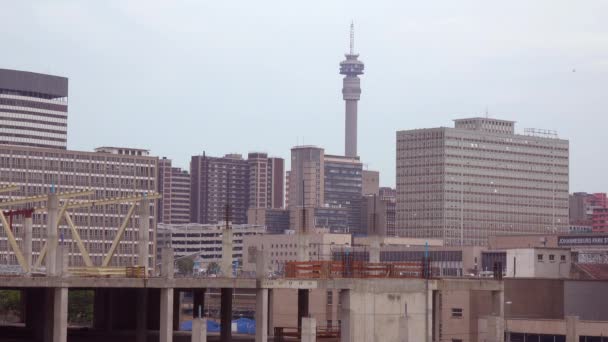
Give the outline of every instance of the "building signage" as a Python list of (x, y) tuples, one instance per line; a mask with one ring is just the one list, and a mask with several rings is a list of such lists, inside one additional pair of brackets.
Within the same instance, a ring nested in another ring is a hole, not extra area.
[(558, 246), (608, 246), (608, 235), (604, 235), (600, 236), (558, 236)]

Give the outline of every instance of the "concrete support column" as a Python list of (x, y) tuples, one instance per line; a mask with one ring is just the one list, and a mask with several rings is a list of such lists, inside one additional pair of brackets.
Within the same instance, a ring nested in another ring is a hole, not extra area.
[(232, 312), (233, 288), (221, 288), (221, 307), (220, 314), (221, 318), (220, 335), (220, 342), (228, 342), (232, 341), (232, 330), (231, 332), (232, 324)]
[(161, 251), (162, 262), (161, 269), (161, 277), (167, 278), (172, 280), (174, 276), (174, 253), (172, 247), (163, 247)]
[(27, 277), (31, 275), (31, 270), (33, 262), (32, 249), (32, 235), (33, 219), (31, 215), (24, 217), (24, 255), (28, 269), (27, 269), (26, 273)]
[(147, 342), (147, 322), (148, 300), (148, 290), (144, 288), (145, 289), (137, 289), (137, 299), (136, 297), (137, 305), (136, 310), (137, 314), (136, 319), (136, 342)]
[(172, 342), (173, 332), (173, 295), (174, 291), (173, 288), (163, 288), (160, 292), (160, 321), (159, 342)]
[(303, 232), (299, 232), (296, 234), (297, 238), (297, 261), (302, 262), (310, 261), (309, 246), (309, 237), (308, 233)]
[(145, 199), (141, 201), (139, 208), (139, 218), (140, 222), (138, 234), (138, 266), (143, 266), (146, 270), (146, 276), (149, 265), (149, 226), (150, 212), (149, 199), (145, 198)]
[(61, 245), (61, 244), (57, 246), (56, 258), (57, 258), (55, 265), (55, 275), (58, 276), (67, 276), (68, 272), (68, 263), (69, 251), (67, 247), (68, 246)]
[(54, 193), (48, 194), (47, 206), (48, 210), (47, 217), (47, 222), (46, 241), (47, 245), (46, 266), (46, 272), (47, 276), (56, 276), (57, 244), (58, 246), (58, 232), (57, 221), (59, 208), (58, 207), (59, 203), (57, 195)]
[[(204, 312), (205, 308), (205, 295), (206, 289), (193, 289), (193, 318), (201, 318), (205, 316)], [(200, 317), (199, 314), (199, 309), (200, 311)]]
[(504, 298), (504, 291), (500, 290), (502, 291), (492, 291), (491, 296), (492, 294), (492, 312), (496, 315), (502, 317), (506, 316), (505, 315), (504, 306), (505, 299)]
[(577, 331), (577, 327), (579, 319), (579, 317), (577, 316), (566, 316), (566, 342), (578, 342), (579, 340), (579, 335)]
[(268, 327), (267, 325), (269, 337), (270, 336), (274, 336), (274, 291), (270, 288), (268, 291)]
[[(399, 318), (399, 336), (401, 336), (401, 341), (404, 342), (409, 342), (410, 340), (409, 341), (408, 319), (407, 314), (402, 317)], [(433, 341), (432, 339), (429, 341)]]
[(206, 342), (207, 340), (207, 323), (206, 319), (202, 318), (194, 318), (192, 321), (192, 329), (191, 342)]
[(379, 263), (380, 261), (380, 237), (376, 236), (372, 236), (374, 237), (371, 237), (369, 255), (369, 262), (372, 263)]
[(340, 290), (339, 294), (341, 306), (339, 313), (340, 327), (341, 331), (340, 340), (342, 342), (349, 342), (354, 341), (354, 337), (356, 337), (352, 335), (353, 328), (351, 322), (351, 295), (350, 290)]
[(310, 293), (308, 289), (298, 289), (298, 329), (301, 333), (302, 329), (302, 319), (309, 316), (309, 295)]
[(233, 234), (232, 229), (224, 229), (222, 233), (222, 256), (221, 260), (220, 269), (224, 277), (232, 277), (233, 275), (232, 269), (233, 259)]
[(48, 318), (52, 320), (53, 324), (52, 333), (52, 342), (67, 342), (67, 329), (68, 307), (68, 288), (53, 288), (53, 316)]
[(256, 278), (257, 282), (256, 303), (256, 311), (255, 315), (256, 325), (256, 335), (255, 342), (267, 342), (268, 338), (268, 289), (262, 288), (262, 282), (266, 279), (267, 269), (267, 252), (263, 250), (256, 250)]
[(427, 279), (426, 292), (426, 312), (425, 310), (426, 316), (426, 321), (425, 325), (426, 333), (426, 342), (432, 342), (433, 332), (433, 290), (428, 288), (428, 281)]
[(173, 330), (178, 332), (180, 324), (181, 300), (181, 291), (178, 289), (174, 289), (173, 304)]
[(256, 329), (256, 333), (255, 342), (267, 342), (268, 338), (268, 289), (258, 288), (256, 294), (256, 309), (255, 313)]
[(316, 323), (316, 319), (311, 317), (303, 317), (302, 319), (301, 342), (316, 342), (316, 329), (317, 325)]
[(487, 321), (486, 340), (489, 342), (502, 342), (505, 338), (505, 320), (500, 316), (488, 316)]

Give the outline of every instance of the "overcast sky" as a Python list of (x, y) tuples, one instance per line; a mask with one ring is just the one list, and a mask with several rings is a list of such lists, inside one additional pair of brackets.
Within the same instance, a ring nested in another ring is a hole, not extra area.
[(188, 168), (190, 156), (204, 152), (214, 156), (260, 150), (289, 159), (291, 146), (303, 143), (325, 147), (326, 153), (343, 154), (344, 109), (338, 65), (348, 48), (348, 28), (352, 18), (356, 27), (356, 50), (365, 64), (359, 108), (359, 154), (368, 168), (380, 170), (382, 185), (395, 185), (395, 134), (397, 130), (452, 125), (452, 119), (484, 115), (487, 107), (490, 117), (517, 121), (518, 132), (527, 127), (551, 129), (570, 141), (570, 191), (608, 192), (607, 128), (608, 88), (608, 2), (604, 0), (428, 1), (335, 1), (331, 0), (221, 1), (80, 1), (3, 1), (0, 12), (0, 67), (69, 76), (69, 149), (88, 150), (104, 145), (149, 148), (154, 155), (170, 157), (179, 166)]

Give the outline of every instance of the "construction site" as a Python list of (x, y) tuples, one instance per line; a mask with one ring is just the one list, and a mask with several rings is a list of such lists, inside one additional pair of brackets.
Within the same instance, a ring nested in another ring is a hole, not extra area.
[[(162, 247), (159, 257), (154, 257), (155, 230), (150, 217), (150, 208), (161, 195), (154, 193), (113, 198), (95, 198), (92, 191), (57, 192), (52, 187), (47, 194), (1, 201), (0, 221), (6, 245), (2, 255), (15, 262), (3, 264), (0, 279), (0, 293), (14, 295), (11, 315), (4, 314), (0, 331), (0, 340), (45, 342), (112, 341), (164, 342), (177, 341), (379, 341), (503, 341), (507, 336), (512, 341), (555, 341), (574, 342), (608, 333), (603, 309), (593, 311), (579, 304), (592, 301), (588, 295), (605, 287), (605, 282), (584, 282), (561, 279), (503, 279), (502, 265), (497, 264), (493, 278), (444, 276), (434, 268), (428, 254), (418, 262), (366, 262), (345, 254), (333, 260), (310, 260), (310, 231), (297, 232), (298, 261), (287, 262), (284, 275), (269, 274), (268, 250), (249, 251), (256, 268), (255, 273), (233, 274), (233, 233), (228, 223), (222, 234), (222, 255), (219, 274), (215, 276), (176, 275), (173, 251), (170, 247)], [(95, 240), (84, 220), (73, 220), (79, 213), (98, 212), (102, 210), (118, 217), (105, 248), (94, 249)], [(16, 191), (14, 186), (5, 186), (1, 191)], [(576, 306), (569, 298), (577, 295)], [(370, 255), (378, 254), (372, 247)]]

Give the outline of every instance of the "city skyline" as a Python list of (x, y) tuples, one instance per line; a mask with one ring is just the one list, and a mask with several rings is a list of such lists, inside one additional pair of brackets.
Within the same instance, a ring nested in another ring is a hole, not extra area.
[[(518, 121), (518, 126), (553, 129), (572, 143), (570, 191), (602, 192), (608, 190), (608, 181), (599, 177), (608, 167), (590, 158), (601, 153), (602, 128), (608, 119), (600, 113), (606, 104), (599, 85), (606, 76), (605, 49), (596, 43), (606, 28), (592, 18), (602, 10), (598, 1), (575, 9), (551, 1), (552, 14), (546, 16), (541, 5), (521, 9), (516, 4), (497, 7), (475, 6), (476, 2), (466, 2), (456, 8), (384, 3), (368, 14), (365, 4), (354, 2), (347, 14), (323, 16), (303, 5), (287, 8), (277, 6), (265, 24), (246, 17), (249, 9), (253, 18), (269, 8), (252, 9), (247, 5), (226, 23), (201, 24), (199, 8), (189, 3), (172, 6), (152, 2), (145, 13), (138, 13), (136, 5), (113, 3), (107, 5), (60, 2), (52, 4), (13, 4), (0, 14), (0, 18), (15, 29), (0, 36), (0, 43), (10, 47), (3, 56), (1, 67), (69, 77), (70, 81), (69, 149), (87, 150), (106, 145), (149, 148), (155, 156), (172, 158), (177, 166), (187, 169), (189, 157), (205, 150), (214, 156), (234, 152), (262, 151), (288, 159), (290, 147), (304, 143), (318, 145), (334, 155), (343, 151), (343, 107), (340, 91), (341, 77), (335, 69), (348, 44), (348, 25), (353, 17), (357, 26), (357, 52), (361, 53), (369, 67), (363, 87), (364, 97), (360, 102), (359, 147), (362, 162), (381, 172), (381, 185), (395, 186), (395, 132), (399, 130), (450, 125), (452, 119), (484, 115), (488, 107), (489, 117)], [(407, 16), (381, 11), (388, 6), (409, 9)], [(239, 139), (222, 139), (221, 126), (243, 137)], [(503, 16), (522, 15), (522, 19), (503, 19), (497, 27), (483, 27)], [(463, 24), (465, 11), (475, 9), (481, 16)], [(205, 49), (185, 44), (199, 33)], [(273, 130), (273, 135), (259, 134), (265, 126), (297, 128)], [(320, 3), (321, 9), (332, 15), (340, 6)], [(211, 9), (214, 14), (231, 11), (235, 5)], [(144, 129), (137, 128), (151, 116), (163, 124), (145, 123)], [(405, 24), (377, 19), (386, 15), (388, 19), (403, 18)], [(263, 37), (279, 29), (284, 31), (268, 40)], [(319, 25), (305, 25), (311, 18), (319, 21)], [(229, 24), (236, 24), (232, 31), (221, 31)], [(169, 127), (169, 139), (159, 139)], [(141, 52), (132, 46), (136, 36)], [(107, 48), (105, 58), (94, 58)], [(23, 24), (35, 22), (30, 30)], [(169, 24), (156, 24), (166, 18)]]

